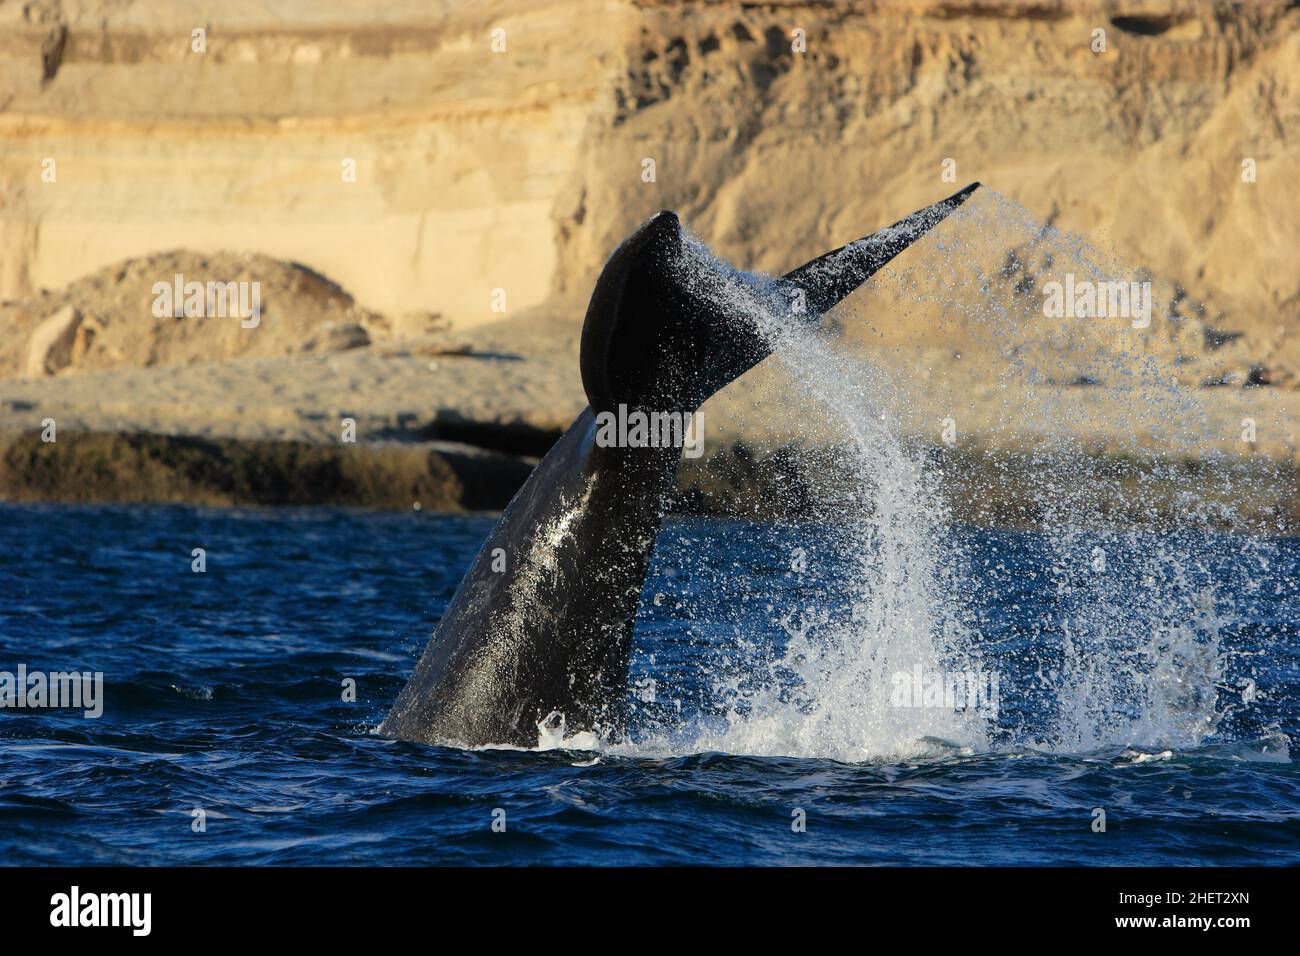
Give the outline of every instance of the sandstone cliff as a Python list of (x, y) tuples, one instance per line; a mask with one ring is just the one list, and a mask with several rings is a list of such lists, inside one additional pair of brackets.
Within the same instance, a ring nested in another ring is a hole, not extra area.
[[(778, 270), (931, 200), (954, 182), (980, 179), (1059, 228), (1085, 235), (1179, 289), (1183, 310), (1248, 337), (1255, 361), (1291, 364), (1300, 299), (1297, 130), (1300, 125), (1300, 10), (1283, 2), (1239, 4), (1192, 0), (887, 0), (849, 5), (515, 0), (458, 4), (405, 0), (375, 8), (355, 0), (308, 3), (11, 0), (0, 4), (0, 299), (22, 298), (131, 258), (179, 248), (254, 252), (305, 265), (345, 287), (363, 307), (380, 312), (437, 312), (460, 324), (492, 320), (495, 288), (514, 312), (558, 294), (580, 298), (613, 243), (653, 210), (674, 208), (724, 256), (765, 269)], [(1255, 161), (1256, 182), (1242, 182), (1244, 160)], [(56, 182), (43, 182), (44, 160), (55, 161)], [(205, 52), (194, 52), (192, 31), (202, 28)], [(1105, 31), (1105, 53), (1092, 50), (1097, 29)], [(355, 161), (356, 182), (343, 181), (347, 160)]]

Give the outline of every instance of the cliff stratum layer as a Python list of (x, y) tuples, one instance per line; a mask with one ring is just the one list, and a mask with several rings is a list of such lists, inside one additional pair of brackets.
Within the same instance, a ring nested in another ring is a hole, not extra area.
[[(347, 288), (365, 307), (385, 311), (436, 311), (463, 323), (492, 319), (492, 289), (505, 288), (511, 309), (535, 304), (557, 291), (583, 292), (612, 243), (648, 213), (674, 207), (725, 256), (771, 270), (786, 267), (942, 193), (941, 164), (951, 158), (958, 183), (979, 178), (1055, 225), (1106, 243), (1118, 257), (1173, 281), (1216, 319), (1265, 339), (1279, 322), (1295, 321), (1300, 281), (1293, 259), (1300, 235), (1295, 184), (1300, 177), (1300, 10), (1286, 4), (1132, 0), (1095, 4), (1045, 0), (887, 0), (863, 4), (555, 2), (244, 2), (3, 0), (0, 4), (1, 299), (13, 299), (61, 285), (120, 260), (177, 248), (251, 251), (306, 264)], [(56, 160), (57, 182), (41, 180), (45, 159)], [(1245, 158), (1257, 164), (1254, 184), (1240, 179)], [(1106, 52), (1092, 52), (1094, 29), (1105, 29)], [(355, 160), (356, 182), (344, 182), (343, 163)], [(205, 52), (195, 52), (191, 31), (202, 28)]]

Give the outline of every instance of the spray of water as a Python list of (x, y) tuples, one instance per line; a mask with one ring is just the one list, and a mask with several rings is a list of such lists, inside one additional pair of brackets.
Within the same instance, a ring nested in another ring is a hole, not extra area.
[[(1050, 427), (1080, 414), (1053, 390), (1017, 407), (1016, 427), (1036, 423), (1045, 435), (1017, 476), (1038, 511), (1048, 570), (1036, 584), (1045, 604), (1019, 646), (994, 646), (970, 612), (975, 558), (954, 531), (939, 470), (927, 467), (925, 450), (905, 438), (900, 422), (908, 399), (896, 372), (846, 351), (824, 323), (793, 316), (772, 278), (734, 271), (693, 240), (678, 265), (694, 292), (757, 324), (791, 374), (801, 417), (833, 425), (850, 489), (796, 556), (808, 574), (835, 573), (852, 581), (849, 600), (784, 606), (777, 597), (772, 616), (788, 637), (777, 659), (740, 660), (716, 670), (712, 692), (725, 706), (725, 717), (690, 731), (655, 729), (623, 748), (639, 753), (688, 750), (820, 757), (849, 761), (907, 759), (927, 754), (1026, 746), (1073, 753), (1122, 744), (1142, 748), (1195, 747), (1216, 733), (1226, 712), (1250, 704), (1224, 683), (1229, 660), (1220, 637), (1234, 619), (1233, 594), (1250, 580), (1226, 580), (1215, 555), (1238, 548), (1252, 553), (1234, 567), (1267, 561), (1268, 543), (1212, 535), (1208, 525), (1224, 521), (1224, 503), (1201, 501), (1193, 492), (1174, 496), (1173, 533), (1157, 528), (1170, 522), (1169, 502), (1136, 505), (1118, 522), (1099, 514), (1098, 496), (1124, 493), (1096, 476), (1072, 482), (1070, 462), (1088, 457), (1077, 430)], [(1029, 297), (998, 297), (998, 286), (1025, 281), (1010, 249), (1093, 279), (1122, 273), (1084, 240), (1045, 228), (1017, 204), (995, 194), (967, 205), (928, 241), (932, 267), (923, 282), (909, 271), (886, 269), (872, 281), (896, 284), (903, 299), (960, 312), (1008, 357), (1002, 381), (1018, 389), (1042, 377), (1028, 350), (1037, 302)], [(1150, 420), (1164, 421), (1168, 449), (1197, 449), (1203, 437), (1194, 400), (1170, 383), (1169, 365), (1135, 347), (1125, 352), (1086, 339), (1071, 344), (1086, 369), (1131, 392), (1138, 414), (1127, 425), (1135, 448)], [(1017, 723), (997, 719), (998, 694), (1015, 694), (1039, 719)], [(986, 690), (983, 708), (941, 691), (955, 679)], [(1179, 485), (1174, 466), (1158, 466), (1140, 480)], [(1016, 655), (1023, 686), (1008, 686), (1004, 655)], [(1017, 264), (994, 271), (983, 265), (992, 247)], [(1123, 439), (1126, 422), (1108, 423)]]

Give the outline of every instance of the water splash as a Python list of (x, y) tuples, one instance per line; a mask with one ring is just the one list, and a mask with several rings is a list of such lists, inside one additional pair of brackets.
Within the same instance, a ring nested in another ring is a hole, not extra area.
[[(1232, 515), (1232, 506), (1183, 489), (1173, 496), (1173, 534), (1155, 530), (1170, 520), (1168, 497), (1135, 502), (1119, 521), (1103, 514), (1097, 502), (1126, 490), (1104, 475), (1081, 481), (1070, 462), (1089, 460), (1088, 432), (1061, 426), (1079, 414), (1056, 389), (1018, 406), (1014, 426), (1036, 425), (1043, 441), (1020, 478), (1040, 518), (1049, 567), (1034, 585), (1043, 603), (1018, 645), (989, 638), (990, 622), (972, 613), (980, 582), (947, 507), (942, 472), (928, 466), (927, 449), (904, 434), (909, 390), (891, 369), (848, 351), (828, 324), (792, 316), (775, 279), (734, 270), (691, 239), (678, 266), (694, 291), (761, 329), (798, 391), (789, 396), (803, 419), (831, 425), (851, 488), (790, 558), (793, 575), (848, 580), (846, 600), (827, 600), (828, 587), (791, 591), (797, 604), (772, 607), (772, 621), (786, 634), (783, 651), (767, 659), (741, 636), (731, 658), (713, 668), (713, 693), (722, 706), (722, 717), (690, 728), (652, 726), (624, 750), (638, 753), (696, 751), (823, 757), (848, 761), (908, 759), (939, 753), (1026, 747), (1078, 753), (1107, 747), (1192, 748), (1214, 738), (1226, 716), (1251, 704), (1225, 681), (1230, 661), (1220, 637), (1237, 620), (1233, 595), (1251, 586), (1248, 573), (1225, 581), (1219, 557), (1236, 549), (1266, 563), (1270, 543), (1209, 533)], [(1006, 362), (997, 375), (1005, 389), (1043, 381), (1033, 363), (1035, 326), (1014, 269), (986, 267), (990, 249), (1009, 260), (1011, 247), (1031, 245), (1039, 262), (1098, 278), (1121, 273), (1087, 242), (1036, 223), (1023, 207), (995, 194), (962, 208), (947, 226), (923, 241), (935, 281), (919, 282), (911, 269), (889, 267), (874, 281), (895, 284), (903, 300), (959, 311)], [(1132, 395), (1135, 415), (1107, 422), (1120, 447), (1140, 448), (1150, 435), (1142, 422), (1163, 422), (1168, 456), (1138, 481), (1180, 483), (1174, 456), (1205, 445), (1205, 417), (1194, 396), (1173, 384), (1162, 356), (1089, 340), (1090, 331), (1070, 345), (1085, 368)], [(1018, 719), (1008, 721), (937, 696), (898, 694), (907, 674), (998, 674), (1009, 654), (1035, 677), (1023, 686), (999, 685), (1020, 703)], [(995, 293), (1010, 284), (1022, 295), (1009, 304)]]

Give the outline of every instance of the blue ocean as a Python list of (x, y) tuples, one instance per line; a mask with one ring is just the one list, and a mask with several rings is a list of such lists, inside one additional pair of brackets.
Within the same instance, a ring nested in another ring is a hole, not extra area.
[(887, 534), (848, 535), (817, 523), (671, 518), (660, 535), (636, 625), (627, 737), (599, 741), (539, 728), (539, 748), (465, 750), (392, 741), (375, 733), (494, 518), (342, 511), (1, 505), (0, 522), (0, 671), (102, 673), (98, 717), (70, 706), (0, 709), (0, 858), (7, 864), (509, 864), (1272, 865), (1300, 863), (1300, 772), (1292, 756), (1300, 726), (1300, 540), (1172, 531), (1089, 535), (947, 527), (942, 551), (908, 552)]

